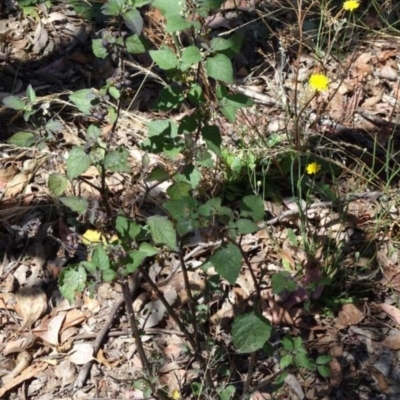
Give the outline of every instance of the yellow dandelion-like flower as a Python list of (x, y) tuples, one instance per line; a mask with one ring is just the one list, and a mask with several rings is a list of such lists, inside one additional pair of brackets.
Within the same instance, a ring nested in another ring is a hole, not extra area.
[(343, 3), (343, 9), (347, 11), (353, 11), (359, 7), (360, 6), (360, 2), (357, 0), (348, 0)]
[(181, 400), (181, 396), (179, 390), (175, 389), (176, 390), (173, 390), (169, 397), (170, 397), (171, 400)]
[(306, 168), (307, 174), (312, 175), (312, 174), (316, 174), (321, 168), (321, 165), (316, 162), (315, 162), (308, 164)]
[(318, 92), (327, 91), (329, 87), (329, 80), (327, 76), (323, 74), (312, 74), (309, 80), (309, 84), (312, 89)]

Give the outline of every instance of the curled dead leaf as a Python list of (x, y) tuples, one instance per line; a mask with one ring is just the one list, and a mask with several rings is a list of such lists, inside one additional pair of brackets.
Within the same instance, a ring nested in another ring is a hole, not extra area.
[(16, 364), (13, 370), (8, 374), (2, 377), (2, 380), (4, 384), (9, 382), (17, 376), (29, 366), (32, 361), (32, 357), (28, 352), (24, 351), (20, 353), (19, 353), (16, 360)]
[(15, 297), (17, 302), (15, 306), (15, 310), (22, 319), (22, 328), (28, 328), (32, 326), (44, 313), (47, 309), (47, 297), (41, 288), (37, 287), (27, 287), (21, 289), (17, 292)]

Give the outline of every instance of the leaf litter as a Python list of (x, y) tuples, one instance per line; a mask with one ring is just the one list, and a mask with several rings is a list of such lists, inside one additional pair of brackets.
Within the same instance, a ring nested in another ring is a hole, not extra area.
[[(88, 230), (79, 237), (67, 220), (59, 219), (54, 236), (61, 248), (44, 231), (34, 247), (43, 246), (46, 257), (42, 258), (26, 246), (36, 234), (33, 224), (39, 209), (40, 225), (45, 226), (46, 213), (41, 206), (48, 195), (43, 185), (53, 167), (54, 148), (45, 149), (46, 157), (37, 161), (42, 153), (1, 144), (0, 151), (5, 160), (0, 171), (0, 187), (2, 198), (1, 219), (7, 227), (5, 233), (13, 251), (5, 251), (1, 277), (9, 279), (0, 296), (1, 319), (0, 346), (2, 360), (16, 354), (15, 367), (2, 377), (1, 397), (26, 381), (31, 398), (40, 398), (45, 394), (73, 393), (72, 387), (82, 366), (96, 359), (101, 364), (93, 375), (103, 394), (108, 393), (107, 369), (112, 368), (115, 378), (127, 379), (129, 372), (143, 367), (138, 360), (134, 340), (127, 332), (128, 322), (124, 313), (118, 313), (104, 348), (95, 354), (92, 344), (85, 341), (96, 338), (120, 292), (115, 286), (97, 286), (95, 295), (101, 297), (101, 302), (86, 292), (71, 305), (61, 299), (59, 291), (53, 287), (28, 286), (31, 275), (45, 283), (55, 279), (62, 268), (73, 256), (85, 257), (84, 250), (75, 247), (75, 240), (87, 240), (98, 244), (101, 231)], [(276, 221), (270, 224), (272, 234), (261, 231), (254, 236), (246, 235), (250, 242), (246, 250), (254, 261), (257, 277), (263, 277), (265, 286), (271, 286), (271, 276), (281, 272), (286, 285), (291, 280), (296, 283), (296, 290), (285, 287), (278, 293), (268, 287), (262, 290), (262, 313), (277, 328), (284, 326), (305, 337), (311, 351), (318, 353), (318, 343), (328, 329), (336, 332), (325, 344), (326, 352), (334, 356), (330, 362), (331, 376), (327, 382), (307, 372), (305, 376), (290, 374), (285, 383), (298, 398), (317, 398), (317, 393), (329, 393), (329, 385), (347, 390), (351, 381), (357, 377), (371, 375), (381, 393), (391, 394), (396, 388), (398, 338), (395, 327), (377, 338), (369, 330), (368, 323), (391, 324), (390, 318), (398, 325), (400, 318), (395, 298), (382, 303), (377, 294), (376, 303), (361, 310), (352, 303), (341, 305), (336, 318), (323, 316), (324, 309), (309, 309), (304, 305), (312, 298), (318, 299), (330, 287), (328, 282), (317, 287), (322, 269), (330, 268), (336, 255), (325, 255), (322, 250), (331, 239), (340, 249), (341, 262), (351, 271), (352, 282), (362, 286), (375, 277), (374, 272), (380, 268), (385, 279), (378, 283), (397, 291), (397, 250), (387, 243), (387, 232), (373, 232), (374, 221), (380, 213), (391, 214), (390, 236), (397, 238), (397, 208), (386, 195), (377, 199), (349, 200), (345, 216), (334, 211), (331, 203), (323, 205), (315, 212), (309, 207), (306, 213), (306, 220), (320, 245), (321, 253), (304, 250), (301, 235), (289, 233), (300, 230), (302, 206), (284, 199), (280, 202), (270, 202), (265, 208)], [(361, 105), (364, 109), (382, 114), (389, 119), (396, 107), (397, 44), (383, 43), (390, 48), (383, 50), (374, 42), (371, 46), (355, 52), (340, 65), (331, 66), (346, 71), (325, 111), (334, 121), (358, 128), (367, 126), (357, 107), (366, 79), (372, 79), (371, 88)], [(39, 77), (35, 86), (50, 84), (50, 92), (73, 71), (74, 81), (91, 80), (92, 74), (85, 65), (95, 61), (78, 46), (76, 52), (47, 64), (40, 61), (40, 56), (48, 54), (57, 44), (50, 27), (53, 23), (59, 38), (68, 37), (74, 44), (83, 34), (74, 17), (62, 9), (42, 16), (36, 23), (24, 18), (9, 23), (10, 29), (2, 36), (14, 59), (27, 61), (28, 55), (37, 56)], [(164, 358), (159, 366), (160, 378), (171, 394), (179, 391), (191, 373), (195, 376), (196, 364), (190, 364), (192, 369), (180, 368), (190, 362), (183, 351), (186, 344), (181, 336), (170, 333), (179, 329), (151, 290), (143, 284), (135, 300), (136, 311), (141, 313), (141, 327), (151, 339), (147, 350), (157, 352)], [(235, 316), (251, 306), (256, 290), (248, 268), (241, 266), (241, 274), (236, 282), (223, 281), (220, 289), (209, 302), (211, 308), (209, 318), (218, 340), (230, 342), (223, 327), (232, 323)], [(130, 212), (152, 214), (150, 210), (141, 210), (134, 197), (143, 195), (141, 184), (133, 184), (125, 171), (107, 178), (108, 189), (113, 193), (117, 205)], [(182, 283), (182, 271), (173, 271), (174, 260), (166, 260), (153, 274), (156, 279), (167, 276), (171, 278), (162, 289), (171, 307), (178, 309), (191, 301)], [(139, 169), (144, 153), (133, 145), (135, 137), (143, 134), (143, 120), (152, 118), (148, 113), (133, 121), (131, 116), (126, 117), (116, 140), (131, 146), (129, 160), (137, 175), (144, 174)], [(79, 183), (79, 188), (65, 187), (66, 196), (80, 190), (90, 200), (88, 207), (95, 214), (99, 193), (92, 187), (99, 184), (99, 173), (95, 168), (85, 172), (86, 181)], [(264, 119), (277, 115), (281, 103), (274, 99), (268, 110), (262, 109), (261, 115), (239, 115), (237, 123), (253, 128), (266, 123)], [(210, 269), (205, 273), (189, 273), (189, 282), (193, 292), (203, 292), (216, 272)], [(66, 119), (65, 124), (71, 132), (64, 132), (59, 157), (65, 157), (71, 145), (77, 144), (78, 128)], [(372, 233), (379, 242), (376, 265), (365, 265), (360, 254), (366, 253)], [(203, 246), (206, 240), (201, 235), (197, 245), (203, 247), (190, 261), (202, 264), (217, 246)], [(211, 29), (232, 28), (236, 22), (222, 14), (208, 23)], [(49, 381), (53, 372), (58, 381), (47, 389), (40, 383), (39, 374), (45, 373)], [(314, 66), (313, 59), (307, 59), (298, 79), (305, 79)], [(360, 357), (354, 350), (365, 344), (364, 365), (356, 365)], [(101, 76), (108, 76), (114, 72), (112, 66), (103, 63)], [(14, 94), (22, 95), (23, 79), (17, 77)], [(65, 102), (60, 95), (52, 99), (52, 107), (63, 107)], [(265, 370), (276, 370), (276, 360), (265, 361)], [(324, 99), (315, 99), (310, 104), (311, 110), (317, 110)], [(226, 133), (236, 125), (223, 121), (220, 125)], [(161, 202), (158, 192), (154, 197), (153, 210), (158, 210)], [(161, 158), (152, 156), (154, 165), (169, 164)], [(292, 75), (286, 84), (289, 89), (298, 86)], [(144, 393), (137, 390), (125, 393), (129, 399)], [(389, 137), (384, 131), (379, 143), (385, 146)], [(374, 90), (383, 81), (391, 90)], [(270, 398), (259, 390), (252, 398)], [(6, 84), (0, 89), (10, 94), (12, 89)], [(113, 388), (115, 393), (124, 385), (120, 382)], [(156, 27), (163, 19), (154, 15)], [(45, 104), (49, 99), (44, 95), (39, 101)], [(65, 173), (60, 162), (56, 170)], [(92, 388), (85, 397), (95, 396)], [(28, 28), (29, 34), (24, 38), (23, 30)], [(161, 193), (167, 198), (167, 187)], [(119, 195), (123, 190), (127, 194), (125, 198)], [(67, 64), (75, 63), (69, 71)], [(284, 210), (292, 212), (283, 216)]]

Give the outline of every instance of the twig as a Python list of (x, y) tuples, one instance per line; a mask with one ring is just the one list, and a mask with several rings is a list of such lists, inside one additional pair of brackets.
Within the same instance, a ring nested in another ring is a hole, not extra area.
[(192, 334), (188, 331), (175, 312), (166, 300), (162, 292), (157, 285), (151, 278), (148, 274), (144, 267), (139, 267), (142, 274), (144, 278), (147, 282), (151, 288), (156, 293), (158, 298), (162, 303), (171, 317), (175, 322), (183, 333), (190, 344), (194, 352), (196, 348), (196, 344), (193, 339)]
[[(108, 318), (102, 328), (99, 332), (94, 343), (94, 355), (96, 355), (100, 348), (104, 340), (107, 335), (115, 316), (119, 309), (124, 303), (125, 299), (121, 296), (116, 302), (111, 310)], [(77, 378), (74, 384), (75, 388), (82, 388), (85, 384), (87, 380), (94, 362), (94, 359), (84, 365)], [(133, 293), (137, 290), (138, 286), (138, 272), (135, 272), (132, 276), (132, 280), (133, 282), (131, 292)]]
[[(145, 267), (141, 266), (139, 269), (142, 275), (149, 285), (154, 291), (156, 293), (157, 297), (162, 303), (171, 317), (175, 322), (184, 335), (186, 339), (189, 343), (194, 353), (195, 358), (199, 361), (201, 365), (205, 364), (205, 360), (201, 353), (195, 350), (197, 346), (192, 334), (187, 330), (185, 326), (179, 318), (175, 312), (166, 300), (162, 292), (159, 288), (157, 284), (153, 281), (146, 271)], [(205, 371), (205, 377), (207, 384), (210, 389), (214, 389), (214, 384), (211, 375), (209, 371)]]
[(196, 345), (195, 352), (199, 351), (200, 347), (197, 331), (197, 323), (195, 303), (192, 294), (186, 264), (183, 255), (183, 251), (182, 246), (179, 250), (178, 255), (180, 262), (183, 276), (184, 280), (184, 284), (187, 292), (189, 302), (189, 306), (191, 313), (192, 319), (193, 333), (194, 338), (195, 336)]
[(252, 352), (248, 370), (248, 372), (244, 385), (243, 394), (246, 395), (249, 391), (250, 384), (253, 373), (256, 360), (256, 352)]
[[(151, 335), (152, 334), (163, 334), (183, 336), (184, 335), (181, 331), (177, 330), (157, 328), (143, 328), (142, 331), (147, 334)], [(80, 340), (94, 339), (96, 338), (98, 334), (96, 333), (85, 333), (72, 338), (73, 341)], [(114, 331), (108, 332), (108, 337), (117, 337), (130, 335), (130, 332), (127, 330), (117, 330), (119, 331)]]
[(132, 304), (132, 295), (128, 284), (125, 279), (122, 283), (122, 288), (123, 296), (125, 301), (127, 314), (129, 320), (132, 333), (135, 338), (139, 356), (142, 364), (145, 370), (145, 374), (153, 394), (157, 391), (152, 380), (152, 373), (150, 364), (145, 353), (138, 326), (136, 320), (135, 313)]

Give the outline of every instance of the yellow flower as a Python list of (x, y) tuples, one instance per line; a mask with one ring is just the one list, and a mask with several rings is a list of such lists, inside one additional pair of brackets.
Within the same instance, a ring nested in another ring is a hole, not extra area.
[(169, 399), (176, 400), (180, 400), (181, 398), (181, 396), (179, 390), (175, 389), (176, 390), (173, 390), (169, 397), (171, 398)]
[(329, 80), (327, 76), (323, 74), (312, 74), (309, 80), (309, 84), (312, 89), (318, 92), (324, 91), (328, 90), (329, 84)]
[(347, 11), (353, 11), (359, 7), (360, 5), (359, 1), (357, 0), (348, 0), (343, 3), (343, 9)]
[(315, 174), (321, 169), (321, 165), (316, 162), (314, 162), (307, 165), (306, 170), (309, 175)]

